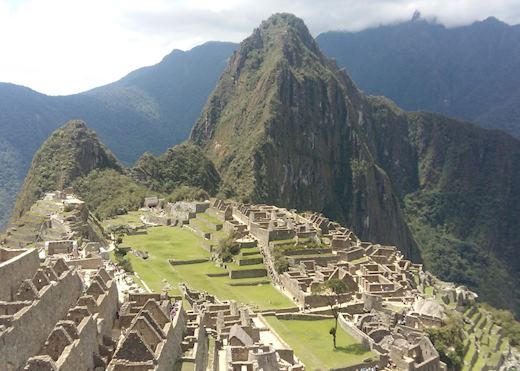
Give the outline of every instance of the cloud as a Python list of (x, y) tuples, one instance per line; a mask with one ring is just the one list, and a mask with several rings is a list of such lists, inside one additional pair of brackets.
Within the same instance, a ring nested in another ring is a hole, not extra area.
[(0, 2), (0, 44), (3, 48), (0, 63), (0, 80), (26, 85), (49, 94), (67, 94), (84, 90), (116, 80), (135, 68), (156, 63), (174, 48), (187, 49), (209, 40), (241, 41), (261, 22), (275, 12), (291, 12), (304, 19), (313, 35), (330, 30), (360, 30), (368, 27), (408, 20), (417, 9), (426, 19), (434, 19), (448, 26), (467, 24), (492, 15), (511, 24), (520, 23), (520, 8), (515, 0), (419, 0), (413, 1), (397, 0), (197, 0), (29, 0)]

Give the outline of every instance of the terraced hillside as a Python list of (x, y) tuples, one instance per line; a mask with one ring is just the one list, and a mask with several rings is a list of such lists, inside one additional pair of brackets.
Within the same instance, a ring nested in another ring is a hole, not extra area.
[[(204, 213), (199, 213), (183, 227), (169, 227), (165, 226), (151, 227), (137, 234), (124, 236), (122, 244), (136, 250), (148, 252), (148, 258), (144, 259), (129, 253), (127, 255), (132, 265), (133, 269), (150, 288), (155, 291), (160, 291), (167, 286), (171, 293), (179, 293), (178, 284), (182, 282), (188, 282), (194, 289), (206, 291), (218, 297), (235, 300), (261, 310), (295, 307), (292, 301), (273, 287), (266, 273), (265, 267), (260, 260), (261, 256), (257, 247), (248, 247), (241, 250), (234, 262), (218, 265), (211, 260), (212, 256), (210, 250), (217, 248), (219, 239), (226, 237), (226, 233), (221, 229), (223, 221), (212, 215)], [(118, 219), (112, 219), (109, 224), (113, 227), (118, 224)], [(128, 218), (122, 217), (120, 223), (124, 224), (128, 223)], [(252, 262), (256, 264), (247, 264)], [(248, 276), (243, 278), (237, 277)]]

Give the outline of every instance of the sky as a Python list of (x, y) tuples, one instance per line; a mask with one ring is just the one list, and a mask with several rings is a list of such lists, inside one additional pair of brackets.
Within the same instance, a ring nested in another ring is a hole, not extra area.
[(23, 85), (49, 95), (63, 95), (81, 92), (117, 80), (137, 68), (157, 63), (174, 49), (186, 50), (210, 40), (231, 41), (238, 42), (249, 35), (260, 22), (276, 12), (290, 12), (304, 19), (314, 37), (323, 31), (338, 30), (356, 31), (375, 26), (409, 20), (416, 9), (424, 18), (437, 21), (449, 27), (468, 24), (492, 15), (509, 24), (520, 24), (520, 0), (310, 0), (65, 0), (0, 0), (0, 81)]

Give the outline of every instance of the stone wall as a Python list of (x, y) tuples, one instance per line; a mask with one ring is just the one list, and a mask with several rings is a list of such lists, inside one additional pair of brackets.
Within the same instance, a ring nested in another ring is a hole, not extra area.
[(167, 338), (158, 360), (157, 366), (156, 370), (161, 371), (172, 370), (176, 360), (183, 355), (182, 354), (181, 343), (183, 339), (183, 335), (187, 325), (187, 316), (184, 308), (181, 308), (174, 319), (169, 325), (171, 327), (167, 331)]
[(321, 254), (331, 254), (333, 249), (329, 248), (318, 248), (316, 249), (306, 249), (290, 250), (284, 251), (284, 255), (289, 256), (300, 255)]
[(65, 317), (70, 307), (75, 304), (82, 292), (82, 281), (74, 269), (64, 273), (58, 282), (53, 282), (40, 290), (40, 298), (34, 301), (31, 305), (24, 308), (15, 314), (10, 327), (0, 334), (0, 364), (7, 370), (16, 370), (24, 365), (28, 358), (37, 353), (58, 321)]
[(276, 317), (279, 319), (286, 320), (300, 320), (313, 321), (317, 320), (330, 319), (334, 317), (331, 315), (314, 314), (302, 313), (276, 313)]
[(254, 236), (258, 241), (259, 244), (264, 246), (268, 246), (269, 242), (269, 232), (267, 229), (261, 228), (259, 224), (252, 222), (250, 224), (250, 234)]
[(200, 259), (182, 260), (178, 260), (170, 259), (168, 260), (169, 264), (173, 266), (177, 265), (194, 264), (195, 264), (207, 262), (210, 260), (207, 258), (202, 258)]
[(0, 248), (0, 300), (5, 301), (9, 301), (13, 300), (16, 291), (24, 279), (31, 279), (38, 269), (40, 265), (38, 255), (38, 251), (34, 249), (27, 250), (11, 249), (6, 249)]
[(98, 326), (100, 335), (112, 337), (112, 330), (116, 314), (119, 308), (118, 295), (117, 286), (115, 281), (111, 280), (107, 285), (108, 289), (100, 301), (98, 297), (99, 316), (98, 319), (99, 323)]
[(65, 348), (56, 363), (60, 371), (66, 371), (89, 370), (94, 368), (94, 353), (98, 353), (98, 347), (96, 323), (95, 319), (91, 316), (84, 318), (77, 327), (78, 333), (78, 338), (74, 339), (73, 343)]
[(324, 256), (314, 256), (310, 257), (302, 256), (295, 257), (289, 256), (288, 259), (290, 264), (293, 265), (298, 265), (300, 262), (312, 260), (317, 265), (326, 267), (329, 263), (337, 262), (338, 260), (338, 256), (336, 255), (326, 255)]
[(194, 347), (196, 347), (195, 352), (195, 371), (205, 371), (208, 361), (209, 341), (205, 327), (201, 326), (198, 328), (197, 341)]
[(374, 343), (373, 339), (359, 329), (353, 324), (345, 319), (341, 314), (338, 319), (339, 325), (348, 333), (357, 340), (364, 346), (378, 353), (387, 353), (382, 347), (375, 343)]
[(67, 261), (67, 265), (76, 267), (80, 267), (84, 269), (97, 269), (103, 266), (103, 259), (99, 256), (95, 257), (78, 259)]
[(261, 269), (255, 269), (235, 270), (231, 270), (229, 273), (229, 277), (233, 279), (244, 278), (250, 278), (263, 277), (267, 275), (267, 270), (263, 268), (259, 268)]
[(59, 240), (57, 241), (49, 241), (45, 242), (45, 246), (47, 250), (48, 255), (62, 254), (66, 254), (70, 253), (74, 250), (76, 249), (76, 241), (72, 240)]

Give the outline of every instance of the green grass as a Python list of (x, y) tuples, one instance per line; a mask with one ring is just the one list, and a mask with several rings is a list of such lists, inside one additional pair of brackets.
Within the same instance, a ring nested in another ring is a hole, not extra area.
[(357, 364), (368, 358), (376, 359), (376, 355), (365, 348), (345, 331), (338, 326), (337, 343), (337, 348), (333, 350), (332, 339), (329, 334), (329, 330), (334, 324), (333, 320), (318, 320), (314, 321), (294, 320), (282, 320), (278, 319), (274, 316), (266, 316), (265, 319), (274, 329), (289, 345), (294, 350), (295, 354), (305, 365), (307, 370), (322, 370)]
[(139, 218), (144, 213), (137, 211), (131, 211), (126, 214), (122, 215), (118, 215), (117, 217), (105, 219), (102, 222), (103, 227), (106, 227), (110, 225), (123, 225), (127, 224), (132, 225), (142, 225), (142, 223)]
[(222, 225), (224, 222), (220, 219), (219, 218), (209, 214), (205, 213), (198, 213), (196, 217), (201, 219), (207, 222), (218, 225), (218, 224)]
[[(222, 300), (231, 299), (261, 309), (273, 309), (294, 307), (294, 303), (269, 284), (256, 284), (265, 281), (266, 277), (255, 279), (231, 279), (227, 276), (223, 277), (208, 277), (207, 273), (228, 273), (225, 269), (215, 266), (213, 262), (172, 266), (168, 263), (168, 259), (186, 260), (190, 259), (207, 258), (209, 254), (202, 246), (202, 239), (188, 230), (176, 227), (157, 227), (147, 229), (148, 234), (140, 235), (125, 236), (123, 245), (149, 252), (149, 258), (145, 260), (137, 257), (132, 254), (127, 254), (132, 264), (133, 268), (153, 291), (161, 291), (165, 284), (164, 279), (174, 288), (171, 293), (178, 294), (178, 283), (185, 282), (191, 287), (197, 290), (203, 290), (215, 295)], [(230, 286), (230, 283), (241, 283), (242, 281), (252, 286)]]
[(216, 232), (215, 229), (210, 228), (203, 220), (199, 219), (192, 219), (191, 218), (190, 223), (193, 227), (195, 227), (204, 233), (208, 233), (212, 234)]

